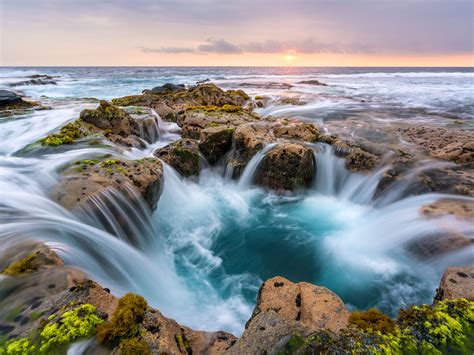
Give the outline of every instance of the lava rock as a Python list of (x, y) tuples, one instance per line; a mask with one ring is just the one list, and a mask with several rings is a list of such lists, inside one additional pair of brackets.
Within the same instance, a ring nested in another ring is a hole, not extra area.
[(184, 138), (172, 143), (156, 151), (155, 156), (168, 164), (178, 171), (182, 176), (189, 177), (199, 175), (200, 167), (200, 155), (198, 142), (196, 140)]
[(178, 85), (171, 83), (167, 83), (163, 85), (155, 87), (150, 90), (143, 90), (142, 94), (158, 94), (169, 93), (184, 90), (186, 85), (182, 84), (178, 84)]
[(211, 165), (216, 163), (231, 149), (232, 143), (232, 139), (235, 129), (227, 126), (219, 126), (215, 127), (208, 127), (200, 131), (200, 135), (199, 148), (202, 153), (207, 160)]

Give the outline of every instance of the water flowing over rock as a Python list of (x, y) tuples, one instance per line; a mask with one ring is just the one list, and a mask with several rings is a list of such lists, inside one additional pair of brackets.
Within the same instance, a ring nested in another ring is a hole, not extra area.
[(267, 153), (262, 160), (257, 170), (255, 178), (255, 183), (268, 188), (279, 191), (292, 191), (310, 186), (314, 177), (315, 169), (315, 163), (312, 149), (300, 144), (292, 143), (281, 143)]
[(160, 149), (155, 152), (155, 156), (160, 159), (161, 159), (178, 171), (181, 175), (187, 177), (199, 175), (200, 167), (200, 160), (199, 145), (197, 141), (192, 139), (188, 139), (181, 139)]
[(102, 161), (86, 160), (77, 162), (62, 172), (59, 184), (54, 190), (52, 194), (54, 199), (63, 206), (70, 209), (83, 202), (96, 193), (110, 187), (121, 190), (128, 186), (136, 190), (144, 199), (151, 210), (155, 210), (162, 188), (162, 166), (160, 161), (150, 158), (133, 161), (128, 161), (112, 159)]
[(218, 126), (214, 127), (208, 127), (200, 131), (199, 148), (200, 150), (211, 165), (216, 163), (231, 149), (232, 143), (232, 139), (235, 129), (230, 127), (224, 126)]

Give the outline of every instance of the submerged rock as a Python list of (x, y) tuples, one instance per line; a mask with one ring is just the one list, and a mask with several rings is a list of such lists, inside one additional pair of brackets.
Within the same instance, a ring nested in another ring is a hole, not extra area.
[(434, 300), (452, 300), (462, 298), (472, 301), (474, 301), (474, 267), (457, 267), (453, 266), (448, 268), (443, 275)]
[(151, 210), (154, 210), (161, 194), (163, 173), (161, 163), (158, 159), (146, 158), (140, 160), (130, 161), (111, 159), (102, 161), (90, 160), (86, 160), (78, 161), (71, 166), (62, 171), (59, 183), (54, 189), (52, 194), (54, 199), (64, 207), (71, 209), (83, 203), (96, 194), (109, 188), (113, 188), (126, 192), (127, 187), (131, 188), (142, 196)]
[(310, 186), (312, 182), (315, 172), (315, 161), (312, 149), (296, 143), (283, 143), (278, 145), (266, 154), (257, 170), (255, 178), (255, 182), (260, 185), (278, 191), (292, 191)]
[(184, 138), (170, 144), (156, 151), (155, 156), (170, 165), (175, 169), (183, 176), (187, 177), (199, 175), (200, 167), (200, 160), (199, 145), (196, 140)]
[(9, 86), (14, 87), (19, 86), (40, 85), (57, 85), (57, 83), (54, 79), (58, 77), (52, 77), (54, 76), (44, 75), (40, 75), (36, 74), (38, 75), (33, 75), (29, 77), (31, 79), (22, 81), (9, 84)]
[(317, 80), (305, 80), (298, 82), (298, 84), (302, 84), (318, 86), (328, 86), (328, 85)]

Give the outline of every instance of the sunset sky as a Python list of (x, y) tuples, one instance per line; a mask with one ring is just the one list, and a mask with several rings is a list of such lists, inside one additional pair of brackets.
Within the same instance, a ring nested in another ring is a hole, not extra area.
[(228, 66), (232, 65), (365, 66), (474, 66), (474, 0), (286, 0), (109, 0), (0, 0), (0, 65), (213, 65)]

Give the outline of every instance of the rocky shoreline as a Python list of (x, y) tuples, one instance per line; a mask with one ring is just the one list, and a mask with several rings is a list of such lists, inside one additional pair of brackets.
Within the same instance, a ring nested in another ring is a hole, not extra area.
[[(256, 106), (265, 105), (264, 100), (250, 98), (243, 90), (223, 90), (213, 84), (205, 83), (190, 87), (168, 84), (136, 95), (100, 102), (98, 109), (82, 111), (79, 118), (37, 142), (33, 149), (66, 149), (73, 144), (108, 145), (124, 149), (139, 148), (153, 140), (151, 126), (156, 125), (156, 114), (164, 120), (178, 123), (182, 138), (154, 151), (154, 156), (138, 160), (129, 160), (108, 156), (74, 162), (60, 171), (58, 184), (51, 193), (51, 198), (70, 210), (90, 205), (94, 196), (110, 189), (122, 191), (128, 198), (143, 198), (151, 212), (155, 210), (164, 184), (163, 162), (171, 166), (184, 177), (194, 179), (205, 166), (224, 166), (229, 177), (238, 178), (252, 159), (264, 149), (270, 148), (255, 173), (255, 184), (279, 194), (293, 194), (306, 189), (313, 183), (318, 166), (314, 156), (319, 144), (329, 145), (343, 160), (348, 171), (370, 173), (384, 165), (391, 164), (378, 187), (378, 193), (406, 178), (407, 170), (426, 158), (450, 163), (442, 168), (428, 170), (417, 177), (412, 188), (406, 191), (407, 195), (426, 191), (449, 192), (473, 197), (474, 147), (470, 132), (462, 129), (396, 125), (390, 128), (406, 139), (408, 145), (387, 145), (382, 148), (370, 141), (325, 134), (321, 128), (307, 121), (259, 116), (251, 110)], [(4, 262), (3, 272), (13, 288), (33, 275), (48, 281), (47, 285), (39, 282), (41, 297), (18, 308), (16, 314), (0, 324), (0, 333), (4, 338), (0, 353), (41, 353), (64, 348), (79, 339), (98, 339), (87, 343), (90, 350), (126, 354), (168, 353), (172, 354), (339, 353), (363, 352), (394, 353), (436, 351), (472, 347), (474, 324), (474, 268), (449, 268), (443, 277), (433, 305), (413, 307), (401, 311), (397, 319), (393, 320), (377, 311), (350, 313), (339, 297), (326, 288), (306, 283), (294, 283), (281, 277), (272, 278), (262, 285), (253, 314), (240, 338), (224, 332), (208, 332), (196, 331), (180, 325), (149, 306), (141, 296), (128, 294), (119, 299), (77, 270), (65, 266), (58, 256), (41, 245), (23, 259)], [(412, 249), (420, 257), (427, 257), (464, 247), (474, 242), (470, 237), (454, 231), (448, 242), (436, 235), (421, 241)], [(423, 208), (421, 213), (428, 218), (445, 214), (471, 219), (474, 208), (472, 201), (441, 200)], [(29, 108), (36, 105), (3, 90), (0, 94), (1, 110)], [(307, 84), (325, 85), (317, 82)]]

